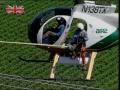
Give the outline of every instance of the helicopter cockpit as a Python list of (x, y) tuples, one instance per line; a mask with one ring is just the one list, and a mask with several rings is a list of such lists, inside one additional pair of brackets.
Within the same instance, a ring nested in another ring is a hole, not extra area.
[[(66, 26), (67, 20), (68, 22), (69, 17), (71, 14), (71, 9), (69, 8), (53, 8), (55, 9), (50, 9), (44, 12), (40, 13), (37, 14), (28, 25), (28, 36), (31, 42), (33, 43), (48, 44), (53, 44), (60, 41), (59, 38), (63, 36), (61, 34), (63, 33)], [(50, 37), (49, 38), (48, 37), (49, 41), (45, 40), (44, 37), (48, 36), (45, 34), (49, 34)], [(52, 32), (56, 33), (56, 35), (53, 35), (53, 33), (52, 34), (51, 36), (51, 32)], [(61, 27), (62, 26), (63, 30), (62, 31), (60, 29)], [(61, 22), (62, 25), (60, 27), (59, 26)], [(61, 31), (60, 34), (59, 31)], [(60, 21), (58, 20), (61, 19)]]
[(59, 16), (52, 19), (53, 20), (48, 20), (48, 22), (46, 22), (43, 26), (43, 28), (40, 28), (43, 30), (40, 30), (40, 33), (39, 31), (37, 36), (39, 40), (39, 38), (41, 33), (42, 33), (42, 43), (45, 44), (54, 44), (59, 38), (63, 33), (66, 26), (66, 20), (62, 17)]

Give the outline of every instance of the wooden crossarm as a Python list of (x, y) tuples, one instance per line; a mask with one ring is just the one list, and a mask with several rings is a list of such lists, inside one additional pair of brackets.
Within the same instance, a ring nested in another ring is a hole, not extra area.
[(86, 79), (89, 80), (91, 79), (92, 72), (94, 63), (95, 57), (96, 59), (97, 52), (92, 52), (89, 64), (87, 75)]
[(55, 71), (56, 65), (58, 62), (59, 56), (60, 55), (56, 54), (55, 53), (54, 60), (51, 71), (50, 78), (53, 79), (54, 79), (55, 75)]

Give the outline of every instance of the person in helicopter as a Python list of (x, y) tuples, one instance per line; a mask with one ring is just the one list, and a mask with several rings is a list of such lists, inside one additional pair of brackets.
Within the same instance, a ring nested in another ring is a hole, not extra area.
[(51, 36), (54, 37), (59, 38), (62, 34), (64, 31), (66, 24), (66, 23), (65, 19), (61, 17), (57, 17), (56, 19), (58, 23), (57, 27), (53, 30), (51, 31), (47, 31), (43, 36), (43, 43), (48, 44), (49, 44), (49, 39)]
[(79, 52), (80, 52), (79, 57), (83, 58), (82, 59), (82, 64), (85, 70), (86, 68), (85, 64), (86, 64), (85, 60), (86, 50), (86, 41), (88, 41), (88, 38), (86, 30), (84, 30), (84, 25), (82, 23), (78, 23), (77, 25), (77, 29), (73, 35), (73, 36), (69, 42), (68, 46), (70, 51), (74, 52), (72, 54), (72, 58), (75, 59), (78, 53)]

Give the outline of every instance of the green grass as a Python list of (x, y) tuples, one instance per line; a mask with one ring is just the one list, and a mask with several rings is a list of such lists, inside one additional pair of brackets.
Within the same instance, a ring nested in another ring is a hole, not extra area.
[[(89, 88), (78, 86), (66, 85), (62, 84), (63, 83), (79, 85), (83, 85), (93, 87), (110, 89), (117, 90), (118, 88), (118, 46), (114, 47), (114, 48), (104, 51), (98, 53), (95, 64), (93, 72), (93, 81), (88, 81), (80, 80), (81, 77), (84, 77), (84, 73), (79, 70), (76, 66), (72, 65), (57, 65), (56, 77), (60, 79), (54, 82), (53, 81), (49, 82), (48, 81), (32, 80), (17, 79), (8, 77), (2, 77), (0, 74), (0, 90), (22, 90), (19, 88), (26, 89), (37, 89), (41, 90), (48, 89), (57, 89), (62, 90), (60, 89), (72, 90), (75, 88), (82, 88), (79, 90), (88, 90), (90, 89)], [(30, 42), (27, 35), (27, 25), (34, 15), (41, 11), (46, 10), (53, 7), (69, 7), (73, 6), (73, 4), (72, 0), (25, 0), (21, 0), (21, 2), (17, 0), (7, 0), (3, 3), (0, 3), (0, 8), (1, 6), (0, 13), (0, 40), (13, 41), (26, 42)], [(9, 74), (13, 75), (29, 77), (44, 78), (48, 78), (49, 76), (52, 63), (26, 62), (21, 60), (20, 58), (26, 59), (29, 60), (36, 60), (40, 61), (42, 60), (46, 61), (48, 57), (49, 53), (33, 46), (13, 45), (4, 44), (0, 44), (0, 73)], [(25, 8), (25, 13), (21, 15), (11, 14), (6, 14), (5, 9), (6, 5), (9, 5), (7, 4), (14, 5), (12, 4), (23, 5)], [(98, 4), (99, 3), (108, 3), (109, 0), (103, 1), (105, 0), (96, 0)], [(117, 4), (118, 4), (118, 0), (113, 0), (110, 2)], [(78, 81), (74, 80), (69, 80), (72, 79), (78, 79)], [(60, 84), (56, 82), (61, 82), (61, 84)]]

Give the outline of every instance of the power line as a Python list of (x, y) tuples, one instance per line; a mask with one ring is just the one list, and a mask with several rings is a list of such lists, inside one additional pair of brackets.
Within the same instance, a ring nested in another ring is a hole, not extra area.
[(5, 86), (6, 87), (19, 89), (29, 90), (33, 90), (33, 89), (20, 87), (11, 85), (1, 84), (0, 85), (1, 86)]
[[(84, 86), (86, 85), (78, 85), (65, 83), (59, 82), (57, 80), (57, 82), (45, 80), (37, 79), (37, 81), (33, 80), (29, 80), (24, 78), (25, 77), (14, 75), (12, 75), (0, 73), (0, 77), (11, 79), (13, 79), (17, 80), (30, 82), (39, 83), (50, 85), (52, 85), (56, 86), (69, 88), (74, 89), (79, 89), (83, 88), (95, 90), (108, 90), (106, 89), (99, 88)], [(53, 84), (50, 84), (51, 83)], [(57, 84), (58, 84), (58, 85), (57, 86)]]
[[(54, 86), (62, 87), (74, 89), (80, 89), (82, 88), (78, 88), (69, 86), (62, 85), (58, 85), (54, 83), (55, 84), (50, 84), (50, 83), (46, 81), (47, 82), (38, 81), (26, 80), (21, 78), (21, 80), (19, 77), (19, 79), (7, 77), (3, 77), (2, 75), (2, 78), (10, 79), (14, 80), (13, 79), (21, 81), (31, 82), (44, 84)], [(16, 86), (12, 86), (8, 85), (10, 87), (14, 87)], [(15, 87), (18, 88), (23, 88), (21, 87)], [(0, 75), (0, 77), (1, 77), (1, 76)], [(3, 84), (2, 83), (2, 85), (3, 85)]]

